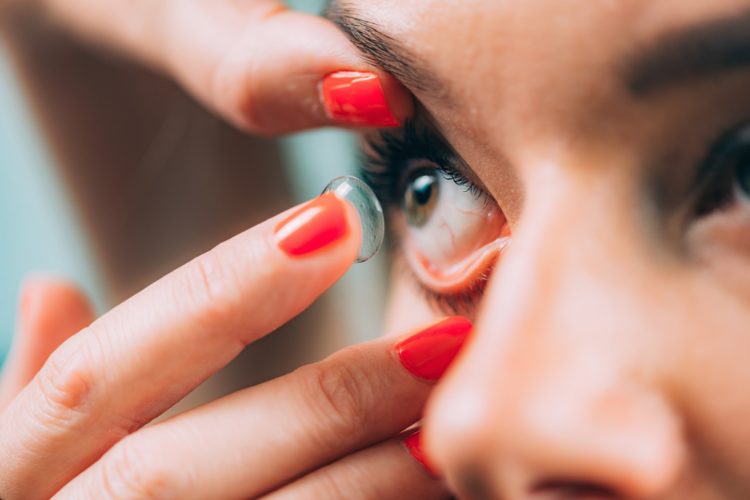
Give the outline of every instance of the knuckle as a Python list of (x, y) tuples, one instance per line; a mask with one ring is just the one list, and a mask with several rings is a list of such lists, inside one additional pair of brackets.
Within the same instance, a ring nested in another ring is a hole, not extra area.
[(312, 400), (313, 413), (322, 423), (322, 429), (329, 436), (333, 427), (333, 435), (348, 436), (359, 433), (368, 424), (369, 408), (371, 404), (373, 393), (371, 386), (372, 380), (365, 370), (359, 369), (357, 363), (349, 359), (353, 348), (349, 348), (346, 353), (342, 353), (318, 364), (306, 367), (307, 393)]
[(39, 416), (45, 426), (67, 428), (84, 423), (87, 415), (92, 413), (90, 406), (92, 400), (91, 396), (96, 379), (96, 371), (96, 342), (85, 341), (79, 337), (68, 341), (50, 356), (36, 379), (36, 383), (40, 397)]
[(249, 76), (259, 74), (253, 60), (234, 53), (230, 53), (215, 67), (211, 81), (210, 92), (217, 104), (217, 108), (239, 125), (248, 130), (263, 130), (259, 119), (260, 115), (259, 108), (260, 100), (256, 95), (260, 93), (257, 87), (257, 79)]
[(101, 463), (98, 486), (107, 498), (151, 498), (155, 499), (172, 498), (181, 491), (178, 479), (163, 460), (156, 460), (153, 451), (144, 446), (143, 441), (135, 438), (125, 438), (109, 451)]
[(235, 77), (238, 82), (238, 87), (234, 100), (231, 104), (241, 123), (249, 130), (255, 131), (259, 133), (266, 129), (267, 125), (264, 120), (263, 103), (263, 98), (259, 84), (259, 79), (251, 79), (243, 76)]
[(188, 263), (183, 274), (184, 278), (182, 283), (178, 283), (175, 292), (181, 300), (187, 299), (189, 309), (193, 318), (199, 325), (212, 326), (223, 323), (231, 314), (236, 295), (234, 291), (236, 282), (232, 273), (228, 266), (224, 264), (217, 247)]

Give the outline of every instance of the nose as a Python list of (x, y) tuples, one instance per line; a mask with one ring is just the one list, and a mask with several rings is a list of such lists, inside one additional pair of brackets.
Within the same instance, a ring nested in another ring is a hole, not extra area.
[[(620, 238), (596, 238), (597, 220), (581, 221), (559, 229), (560, 213), (530, 214), (525, 226), (514, 234), (514, 240), (486, 290), (473, 338), (429, 403), (424, 423), (425, 450), (456, 492), (466, 498), (641, 498), (658, 496), (673, 487), (683, 468), (686, 451), (681, 418), (668, 392), (669, 361), (656, 355), (667, 351), (658, 336), (668, 325), (653, 302), (662, 281), (635, 247), (622, 242), (638, 239), (624, 231)], [(620, 221), (617, 228), (628, 226)]]

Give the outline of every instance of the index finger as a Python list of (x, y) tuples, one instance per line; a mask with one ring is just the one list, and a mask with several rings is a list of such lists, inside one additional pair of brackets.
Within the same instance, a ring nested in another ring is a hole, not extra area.
[(0, 417), (0, 429), (14, 429), (0, 434), (0, 491), (4, 496), (47, 497), (95, 460), (114, 443), (157, 416), (236, 356), (245, 346), (298, 314), (344, 273), (356, 257), (361, 238), (355, 210), (331, 193), (272, 219), (224, 243), (162, 279), (97, 320), (54, 352), (35, 378)]
[[(323, 18), (291, 10), (278, 0), (257, 0), (242, 2), (231, 0), (198, 1), (192, 0), (44, 0), (52, 11), (78, 32), (140, 59), (171, 76), (207, 105), (241, 128), (257, 133), (274, 134), (333, 124), (380, 127), (398, 125), (412, 112), (412, 97), (393, 77), (372, 67), (334, 24)], [(324, 100), (321, 90), (331, 74), (343, 74), (346, 84), (342, 87), (337, 80), (335, 95)], [(359, 76), (345, 80), (352, 73)]]
[[(171, 498), (256, 498), (304, 475), (358, 451), (393, 437), (418, 420), (434, 382), (440, 379), (460, 351), (472, 328), (471, 322), (462, 317), (448, 317), (435, 322), (398, 341), (384, 338), (344, 349), (321, 362), (305, 366), (287, 375), (235, 393), (150, 427), (121, 441), (91, 467), (77, 477), (60, 492), (60, 498), (92, 498), (97, 492), (115, 490), (118, 497), (133, 498), (152, 496)], [(426, 464), (417, 451), (413, 457)], [(411, 471), (427, 476), (416, 468)]]

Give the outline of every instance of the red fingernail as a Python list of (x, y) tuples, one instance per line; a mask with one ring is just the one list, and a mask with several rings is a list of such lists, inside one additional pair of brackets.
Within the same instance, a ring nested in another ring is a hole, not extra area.
[(445, 319), (396, 344), (396, 349), (400, 360), (404, 367), (417, 377), (431, 381), (436, 381), (442, 376), (461, 349), (473, 326), (469, 320), (463, 317), (456, 316)]
[(435, 478), (439, 477), (437, 470), (430, 462), (427, 458), (422, 447), (421, 430), (417, 430), (403, 439), (403, 442), (409, 452), (424, 468), (429, 474)]
[(306, 255), (329, 245), (345, 236), (348, 232), (348, 224), (342, 200), (332, 193), (328, 193), (321, 196), (305, 205), (277, 226), (275, 233), (278, 245), (286, 253), (293, 256), (299, 256)]
[(322, 99), (328, 114), (334, 120), (343, 124), (377, 127), (395, 127), (400, 124), (393, 115), (388, 105), (383, 87), (378, 76), (372, 72), (340, 71), (328, 75), (323, 80), (321, 89)]

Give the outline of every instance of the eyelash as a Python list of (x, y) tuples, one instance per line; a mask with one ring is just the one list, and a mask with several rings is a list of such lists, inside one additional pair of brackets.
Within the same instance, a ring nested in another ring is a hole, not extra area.
[[(693, 213), (698, 217), (702, 217), (725, 210), (731, 201), (734, 176), (741, 162), (748, 157), (747, 151), (750, 140), (750, 124), (744, 123), (738, 126), (732, 127), (729, 132), (725, 133), (711, 149), (706, 160), (702, 164), (702, 177), (697, 184), (698, 188), (694, 196), (695, 200)], [(739, 158), (734, 158), (735, 154), (746, 155)]]
[[(383, 131), (367, 140), (368, 153), (364, 155), (361, 175), (376, 193), (389, 214), (399, 207), (404, 193), (406, 179), (415, 160), (426, 160), (433, 164), (445, 178), (464, 188), (469, 193), (477, 198), (492, 202), (492, 198), (479, 186), (466, 177), (455, 167), (460, 161), (458, 155), (434, 132), (420, 129), (413, 121), (406, 121), (400, 133)], [(410, 275), (429, 304), (434, 308), (444, 313), (470, 315), (476, 308), (477, 303), (481, 297), (493, 269), (489, 269), (462, 291), (450, 293), (440, 293), (423, 286), (401, 254), (396, 254), (395, 265)], [(393, 248), (401, 248), (397, 244)]]
[(383, 131), (367, 140), (369, 153), (365, 155), (362, 170), (363, 177), (374, 190), (386, 207), (390, 208), (398, 205), (403, 194), (405, 178), (413, 161), (418, 160), (426, 160), (434, 164), (446, 178), (460, 186), (464, 186), (466, 190), (479, 199), (488, 196), (483, 189), (461, 174), (454, 165), (459, 164), (459, 157), (446, 143), (433, 132), (419, 129), (413, 121), (408, 121), (404, 124), (401, 134)]

